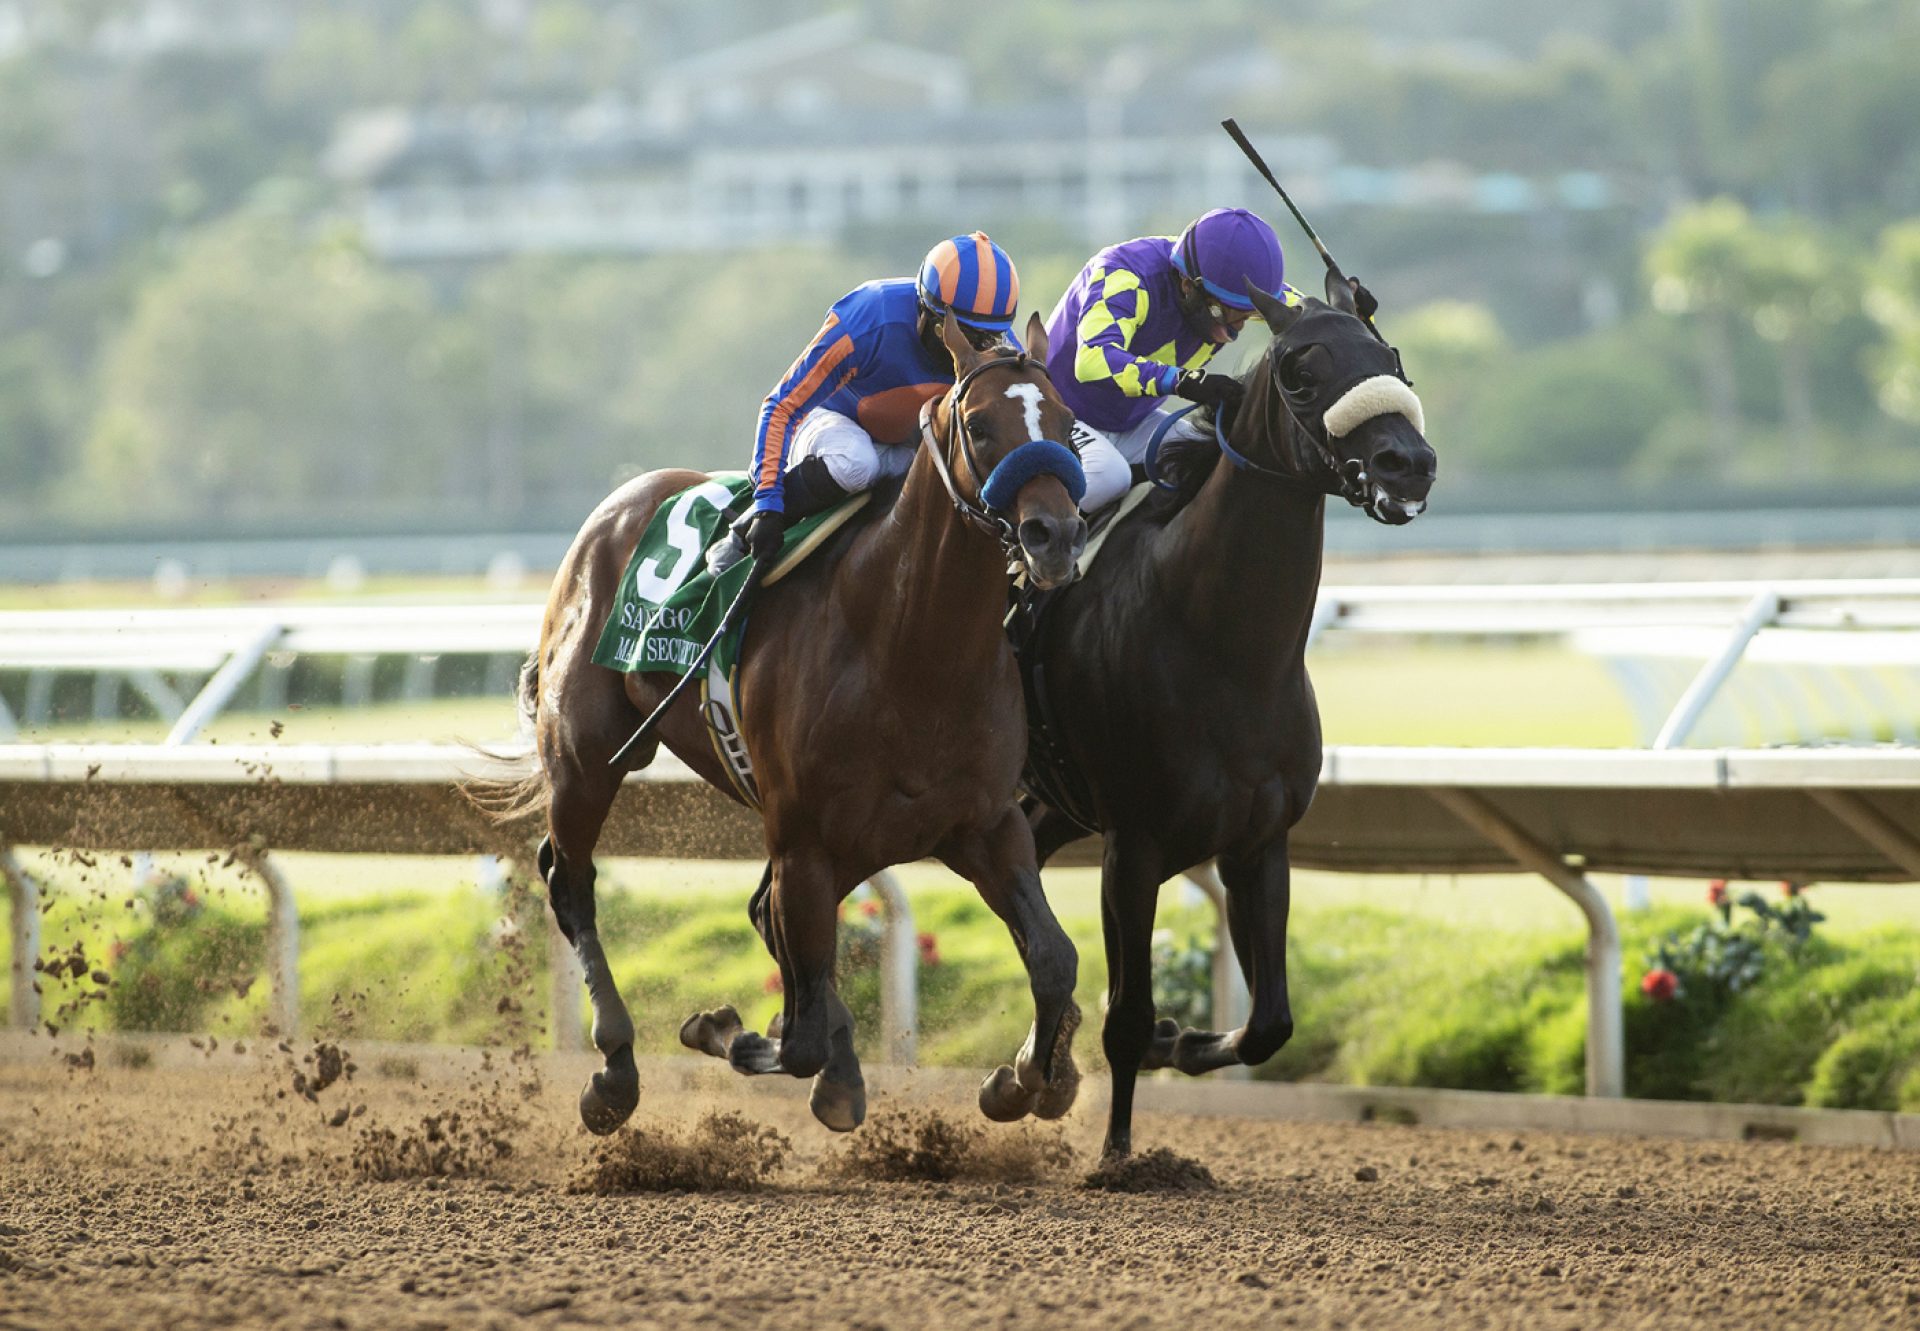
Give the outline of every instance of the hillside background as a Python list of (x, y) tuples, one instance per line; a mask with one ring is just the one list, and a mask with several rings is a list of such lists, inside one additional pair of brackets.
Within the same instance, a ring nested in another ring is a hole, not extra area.
[(1214, 124), (1231, 113), (1254, 134), (1347, 269), (1366, 278), (1426, 400), (1447, 505), (1626, 506), (1920, 495), (1920, 6), (1894, 0), (1324, 0), (1289, 5), (1056, 0), (978, 7), (968, 23), (931, 0), (861, 6), (633, 0), (0, 0), (0, 529), (9, 533), (477, 524), (568, 527), (618, 479), (656, 465), (741, 466), (759, 400), (845, 288), (908, 270), (939, 237), (983, 225), (1016, 254), (1028, 305), (1047, 309), (1092, 249), (1230, 203), (1261, 209), (1280, 228), (1296, 281), (1318, 284), (1313, 253)]

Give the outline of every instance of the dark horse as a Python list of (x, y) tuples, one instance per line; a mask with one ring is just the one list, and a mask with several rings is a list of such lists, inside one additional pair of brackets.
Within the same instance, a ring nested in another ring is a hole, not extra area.
[[(943, 333), (959, 382), (925, 415), (922, 445), (894, 505), (757, 595), (739, 672), (740, 724), (761, 793), (772, 888), (757, 904), (754, 921), (778, 962), (785, 995), (777, 1036), (745, 1033), (730, 1008), (689, 1018), (682, 1039), (749, 1072), (813, 1077), (812, 1110), (829, 1127), (848, 1131), (864, 1118), (864, 1086), (852, 1043), (852, 1019), (832, 987), (838, 904), (855, 886), (890, 865), (935, 855), (971, 881), (1010, 929), (1028, 970), (1037, 1016), (1025, 1049), (982, 1088), (982, 1106), (996, 1117), (1065, 1113), (1078, 1080), (1071, 1061), (1077, 955), (1042, 894), (1032, 835), (1015, 799), (1026, 744), (1019, 677), (1002, 629), (1010, 555), (1045, 586), (1068, 581), (1087, 533), (1066, 480), (1078, 481), (1077, 463), (1051, 443), (1026, 455), (1064, 459), (1054, 469), (989, 476), (997, 464), (1025, 446), (1065, 438), (1072, 419), (1046, 379), (1044, 333), (1034, 318), (1026, 352), (976, 353), (948, 319)], [(594, 1133), (609, 1133), (631, 1114), (639, 1094), (631, 1021), (596, 933), (593, 852), (623, 777), (651, 762), (661, 742), (730, 797), (735, 791), (707, 736), (697, 697), (684, 698), (619, 769), (608, 761), (675, 681), (671, 674), (620, 674), (590, 660), (639, 537), (664, 500), (707, 479), (694, 471), (648, 473), (622, 486), (589, 516), (554, 578), (537, 651), (522, 676), (521, 703), (533, 721), (539, 767), (517, 790), (516, 812), (545, 806), (549, 832), (536, 857), (558, 924), (582, 964), (593, 1013), (592, 1038), (606, 1062), (580, 1094), (581, 1118)], [(990, 512), (981, 497), (995, 478), (1016, 491)]]
[[(1437, 468), (1396, 354), (1362, 324), (1345, 283), (1328, 280), (1329, 301), (1290, 306), (1254, 293), (1274, 341), (1248, 374), (1222, 450), (1212, 442), (1180, 447), (1163, 461), (1177, 492), (1160, 492), (1119, 523), (1086, 577), (1055, 597), (1028, 652), (1039, 664), (1057, 747), (1080, 779), (1077, 813), (1105, 836), (1102, 905), (1110, 989), (1103, 1041), (1114, 1079), (1106, 1152), (1130, 1151), (1133, 1093), (1139, 1069), (1171, 1066), (1191, 1074), (1269, 1059), (1293, 1033), (1286, 978), (1290, 830), (1308, 809), (1321, 767), (1321, 722), (1303, 658), (1320, 579), (1326, 495), (1340, 494), (1385, 524), (1404, 524), (1422, 511)], [(1214, 857), (1227, 891), (1230, 934), (1253, 997), (1247, 1025), (1226, 1033), (1185, 1029), (1155, 1017), (1149, 943), (1159, 888), (1168, 878)], [(1041, 805), (1033, 813), (1041, 860), (1088, 831), (1059, 809)]]

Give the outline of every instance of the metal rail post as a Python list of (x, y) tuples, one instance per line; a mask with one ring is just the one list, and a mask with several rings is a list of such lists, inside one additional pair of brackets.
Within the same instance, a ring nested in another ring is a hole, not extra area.
[(1473, 791), (1440, 786), (1429, 792), (1438, 803), (1524, 866), (1547, 878), (1578, 905), (1588, 921), (1589, 935), (1585, 965), (1588, 1012), (1586, 1056), (1587, 1094), (1591, 1097), (1620, 1098), (1624, 1093), (1624, 1029), (1621, 988), (1622, 949), (1617, 925), (1604, 897), (1585, 876), (1568, 867), (1561, 858)]
[(554, 1048), (561, 1051), (576, 1051), (585, 1047), (585, 1034), (581, 1011), (586, 982), (584, 971), (574, 950), (564, 937), (552, 912), (543, 905), (539, 914), (545, 922), (549, 954), (551, 1023)]
[(914, 932), (914, 910), (906, 901), (906, 893), (890, 868), (884, 868), (865, 882), (875, 892), (887, 921), (879, 933), (879, 1036), (888, 1061), (910, 1069), (920, 1050), (920, 935)]
[(11, 898), (10, 1023), (15, 1029), (28, 1030), (39, 1024), (40, 996), (34, 986), (34, 964), (39, 955), (40, 903), (39, 885), (25, 870), (9, 845), (0, 840), (0, 876), (9, 885)]
[[(1782, 601), (1777, 591), (1770, 588), (1753, 597), (1716, 655), (1703, 665), (1673, 707), (1651, 745), (1656, 750), (1674, 749), (1684, 743), (1755, 637), (1778, 617)], [(1646, 876), (1629, 874), (1625, 881), (1626, 908), (1637, 911), (1646, 909), (1650, 903)]]
[(1808, 787), (1804, 793), (1890, 860), (1920, 881), (1920, 839), (1869, 804), (1856, 792)]
[(169, 745), (186, 744), (224, 708), (262, 659), (285, 634), (285, 624), (274, 622), (263, 627), (222, 665), (180, 713), (164, 742)]
[(881, 947), (881, 993), (883, 1044), (887, 1060), (901, 1066), (913, 1066), (917, 1057), (917, 988), (919, 957), (915, 923), (906, 894), (891, 870), (883, 870), (867, 881), (882, 903), (884, 919)]
[(296, 902), (290, 883), (264, 850), (255, 852), (247, 858), (247, 866), (263, 882), (268, 900), (267, 967), (271, 990), (270, 1019), (284, 1040), (297, 1036), (300, 1024), (299, 921)]
[[(1216, 944), (1212, 961), (1212, 1026), (1217, 1031), (1235, 1031), (1245, 1025), (1250, 1013), (1250, 997), (1234, 947), (1227, 916), (1227, 893), (1214, 862), (1209, 861), (1188, 871), (1184, 876), (1208, 897), (1216, 912)], [(1221, 1070), (1220, 1076), (1239, 1079), (1251, 1077), (1251, 1068), (1237, 1064)]]

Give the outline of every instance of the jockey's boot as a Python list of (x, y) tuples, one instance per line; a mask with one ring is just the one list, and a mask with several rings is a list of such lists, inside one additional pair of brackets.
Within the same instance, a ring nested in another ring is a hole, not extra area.
[[(850, 496), (850, 492), (833, 479), (824, 459), (817, 457), (807, 457), (786, 470), (783, 485), (784, 515), (788, 526), (827, 510)], [(750, 554), (745, 537), (748, 514), (732, 524), (726, 537), (716, 541), (706, 552), (706, 563), (709, 574), (718, 577)]]

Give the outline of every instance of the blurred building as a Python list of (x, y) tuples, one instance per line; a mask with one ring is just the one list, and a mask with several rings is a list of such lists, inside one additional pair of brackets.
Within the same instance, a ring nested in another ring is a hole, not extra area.
[[(963, 61), (877, 39), (856, 13), (836, 13), (708, 51), (663, 68), (641, 98), (564, 107), (485, 105), (446, 110), (398, 108), (354, 116), (340, 126), (328, 155), (329, 169), (354, 195), (373, 250), (395, 261), (469, 260), (526, 252), (638, 254), (832, 242), (862, 228), (974, 226), (1048, 218), (1089, 246), (1160, 225), (1222, 199), (1257, 198), (1266, 188), (1232, 143), (1209, 123), (1198, 125), (1177, 98), (1116, 95), (1115, 88), (1142, 88), (1147, 76), (1119, 59), (1096, 100), (978, 106)], [(1354, 204), (1467, 212), (1526, 212), (1605, 207), (1613, 200), (1609, 182), (1587, 173), (1547, 179), (1479, 175), (1443, 164), (1379, 171), (1345, 161), (1332, 140), (1248, 127), (1303, 207)], [(1225, 61), (1211, 79), (1272, 80), (1267, 57)]]

